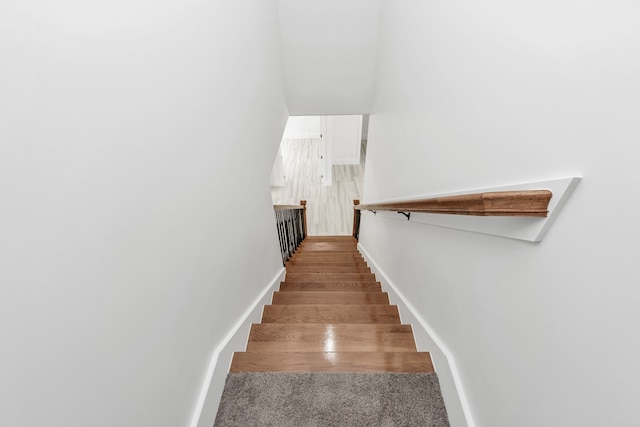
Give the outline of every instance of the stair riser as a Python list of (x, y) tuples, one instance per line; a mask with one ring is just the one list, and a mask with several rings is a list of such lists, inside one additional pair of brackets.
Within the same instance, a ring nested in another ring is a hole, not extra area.
[(365, 262), (365, 260), (360, 256), (349, 254), (343, 255), (336, 255), (328, 256), (322, 255), (318, 256), (312, 255), (306, 255), (294, 256), (290, 257), (289, 262)]
[(357, 244), (354, 242), (327, 241), (304, 241), (299, 247), (305, 250), (310, 250), (314, 251), (319, 250), (323, 251), (350, 250), (357, 250)]
[(281, 282), (280, 287), (280, 291), (286, 292), (287, 291), (325, 291), (329, 292), (334, 291), (381, 291), (381, 284), (377, 282)]
[(371, 274), (370, 268), (366, 267), (345, 267), (323, 266), (307, 267), (293, 266), (291, 267), (287, 267), (287, 274), (316, 273), (360, 273)]
[(400, 319), (397, 306), (383, 305), (268, 305), (264, 307), (262, 323), (345, 323), (360, 324), (373, 323), (400, 324)]
[(345, 251), (333, 251), (329, 252), (323, 251), (298, 251), (291, 256), (295, 258), (306, 257), (322, 257), (326, 258), (349, 257), (363, 259), (362, 255), (356, 251), (349, 250)]
[(368, 267), (368, 265), (363, 261), (324, 260), (291, 260), (286, 263), (286, 268), (293, 267), (317, 266), (340, 267)]
[(380, 292), (341, 292), (297, 291), (290, 291), (286, 292), (275, 292), (272, 301), (272, 305), (302, 305), (317, 304), (326, 305), (330, 304), (345, 305), (355, 305), (359, 304), (368, 305), (380, 305), (389, 304), (388, 294)]
[(269, 353), (234, 353), (230, 372), (304, 372), (403, 372), (407, 373), (428, 372), (434, 372), (433, 366), (429, 353), (407, 352), (390, 353), (386, 352), (375, 353), (363, 352), (324, 352), (320, 353), (300, 352), (285, 353), (281, 352)]
[(324, 281), (375, 281), (375, 275), (370, 273), (287, 273), (285, 277), (287, 282), (301, 282)]
[(327, 241), (336, 242), (357, 243), (356, 239), (351, 236), (307, 236), (305, 242)]

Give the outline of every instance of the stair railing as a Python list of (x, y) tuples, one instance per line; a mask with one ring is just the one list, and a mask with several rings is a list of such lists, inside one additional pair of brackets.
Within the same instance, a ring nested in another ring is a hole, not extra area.
[(299, 205), (274, 205), (274, 208), (283, 264), (287, 262), (300, 244), (307, 237), (306, 201), (302, 200)]
[(360, 221), (358, 216), (356, 223), (356, 213), (365, 210), (374, 212), (381, 211), (394, 211), (410, 219), (412, 212), (423, 213), (481, 216), (513, 216), (536, 217), (547, 217), (549, 202), (552, 196), (552, 192), (548, 190), (522, 190), (520, 191), (511, 191), (489, 192), (421, 199), (405, 200), (390, 202), (363, 204), (354, 202), (354, 237), (358, 238)]

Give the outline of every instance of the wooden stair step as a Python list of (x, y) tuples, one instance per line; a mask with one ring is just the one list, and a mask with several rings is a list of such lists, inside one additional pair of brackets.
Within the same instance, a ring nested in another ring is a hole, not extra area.
[(360, 261), (364, 262), (364, 259), (360, 253), (352, 252), (335, 252), (324, 254), (317, 254), (301, 252), (297, 252), (292, 255), (289, 259), (293, 261), (338, 261)]
[(327, 252), (323, 251), (319, 252), (315, 251), (306, 251), (302, 249), (298, 249), (292, 256), (294, 258), (300, 258), (304, 257), (309, 258), (336, 259), (334, 258), (349, 257), (362, 259), (362, 255), (356, 250), (339, 251), (331, 252)]
[(300, 245), (299, 249), (306, 252), (309, 251), (320, 251), (324, 252), (345, 251), (357, 251), (357, 246), (355, 242), (351, 243), (346, 243), (325, 241), (325, 242), (312, 241), (310, 242), (304, 242)]
[(328, 251), (330, 252), (336, 250), (341, 251), (346, 250), (353, 251), (357, 251), (358, 247), (356, 242), (339, 242), (323, 241), (325, 242), (317, 241), (312, 241), (310, 242), (304, 241), (298, 246), (304, 250), (313, 251)]
[(365, 262), (364, 258), (358, 255), (349, 254), (346, 256), (337, 256), (325, 257), (307, 256), (302, 254), (297, 256), (295, 255), (291, 257), (288, 262), (295, 262), (293, 263), (303, 262), (307, 263), (312, 262), (317, 263), (340, 262)]
[(280, 291), (286, 292), (291, 291), (360, 291), (381, 291), (381, 285), (379, 282), (371, 281), (352, 281), (330, 282), (289, 282), (285, 281), (280, 283)]
[(326, 249), (328, 250), (313, 249), (305, 247), (300, 247), (295, 251), (301, 255), (329, 256), (337, 256), (342, 254), (346, 254), (361, 255), (354, 246), (353, 248), (345, 246), (341, 248)]
[(357, 244), (357, 243), (356, 239), (352, 236), (307, 236), (305, 240), (303, 241), (314, 242), (319, 241), (342, 242), (352, 242)]
[(357, 242), (352, 236), (313, 236), (306, 238), (286, 263), (286, 280), (280, 284), (280, 291), (274, 292), (271, 305), (264, 306), (261, 324), (253, 324), (247, 345), (247, 351), (234, 353), (230, 372), (434, 372), (429, 353), (418, 352), (410, 325), (401, 325), (397, 306), (389, 304), (388, 294), (382, 292), (381, 286), (357, 249)]
[(381, 292), (364, 292), (360, 291), (350, 292), (303, 291), (287, 291), (283, 292), (274, 292), (272, 301), (272, 305), (305, 305), (314, 304), (327, 305), (331, 304), (354, 305), (360, 304), (369, 305), (373, 304), (378, 305), (389, 304), (388, 294)]
[(285, 278), (287, 282), (306, 282), (329, 281), (375, 281), (375, 275), (371, 273), (294, 273), (288, 273), (287, 271)]
[(299, 259), (295, 260), (291, 260), (286, 262), (286, 268), (295, 267), (307, 267), (324, 266), (347, 267), (369, 267), (365, 261), (353, 260), (322, 260)]
[(433, 365), (429, 353), (423, 352), (270, 352), (236, 352), (233, 356), (230, 372), (292, 372), (296, 373), (307, 372), (380, 372), (421, 373), (434, 372)]
[(317, 253), (349, 252), (358, 252), (357, 245), (348, 243), (317, 242), (313, 242), (311, 243), (303, 243), (299, 245), (298, 250), (302, 252)]
[(397, 306), (393, 305), (265, 305), (263, 310), (262, 323), (376, 323), (401, 324)]
[(269, 324), (252, 324), (246, 352), (280, 352), (284, 351), (305, 352), (340, 351), (353, 352), (351, 351), (370, 352), (374, 351), (383, 352), (417, 352), (411, 325), (373, 324), (284, 324), (273, 323)]
[(287, 266), (287, 274), (296, 273), (367, 273), (371, 273), (370, 267), (338, 266)]

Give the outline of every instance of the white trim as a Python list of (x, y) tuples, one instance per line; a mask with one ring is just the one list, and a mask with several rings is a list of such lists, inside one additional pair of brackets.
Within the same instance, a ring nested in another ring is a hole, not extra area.
[[(450, 419), (465, 420), (467, 427), (475, 427), (471, 409), (463, 387), (463, 383), (453, 355), (446, 345), (434, 331), (426, 320), (422, 317), (361, 244), (358, 244), (358, 248), (376, 276), (382, 283), (390, 297), (390, 302), (398, 306), (403, 322), (421, 326), (422, 331), (414, 330), (417, 343), (420, 334), (426, 334), (429, 340), (444, 357), (443, 361), (446, 366), (434, 362), (442, 390), (443, 397), (445, 401)], [(434, 355), (433, 348), (422, 348), (418, 347), (418, 351), (430, 351), (433, 359)]]
[[(246, 344), (251, 324), (259, 321), (262, 313), (263, 306), (270, 302), (271, 294), (283, 279), (286, 271), (283, 266), (269, 284), (246, 310), (238, 321), (213, 352), (190, 423), (190, 427), (211, 427), (214, 423), (224, 384), (229, 368), (232, 355), (234, 351), (243, 351)], [(214, 377), (221, 378), (214, 382)]]
[[(410, 221), (425, 224), (504, 237), (533, 242), (541, 242), (582, 177), (570, 177), (557, 179), (496, 187), (477, 189), (441, 194), (407, 198), (401, 200), (407, 200), (448, 196), (463, 194), (471, 194), (483, 192), (545, 189), (549, 189), (553, 194), (549, 204), (549, 215), (545, 218), (523, 217), (506, 217), (490, 216), (486, 217), (459, 215), (416, 213), (411, 213)], [(405, 217), (394, 212), (384, 211), (378, 211), (377, 216), (389, 219), (406, 221)], [(400, 200), (375, 201), (377, 202), (362, 201), (361, 204), (371, 204), (392, 203)]]
[(331, 131), (329, 130), (331, 127), (331, 121), (329, 120), (330, 116), (320, 116), (321, 122), (321, 131), (323, 136), (321, 143), (321, 153), (322, 157), (321, 166), (321, 181), (323, 186), (332, 186), (332, 154)]
[(319, 139), (322, 137), (320, 132), (309, 132), (303, 133), (305, 132), (301, 133), (285, 133), (282, 138), (283, 139)]

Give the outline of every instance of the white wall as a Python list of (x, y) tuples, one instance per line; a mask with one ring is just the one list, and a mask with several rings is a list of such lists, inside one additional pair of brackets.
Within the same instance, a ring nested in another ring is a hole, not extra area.
[(369, 114), (365, 114), (362, 118), (362, 132), (361, 139), (363, 140), (367, 140), (368, 136), (369, 118)]
[(278, 0), (282, 41), (283, 45), (287, 100), (290, 115), (360, 114), (370, 111), (374, 84), (378, 26), (381, 0)]
[(541, 1), (528, 3), (491, 0), (482, 2), (410, 0), (383, 4), (376, 97), (370, 123), (363, 202), (450, 192), (576, 175), (585, 177), (542, 243), (537, 244), (400, 221), (387, 220), (364, 213), (360, 242), (444, 342), (455, 358), (477, 427), (505, 427), (637, 425), (639, 335), (640, 271), (637, 267), (640, 205), (634, 193), (640, 185), (637, 162), (640, 133), (640, 7), (637, 2), (619, 1)]
[(327, 136), (327, 143), (331, 145), (331, 164), (340, 165), (356, 165), (360, 163), (360, 152), (362, 129), (362, 115), (343, 115), (341, 116), (330, 116), (326, 118)]
[(269, 190), (269, 173), (287, 117), (275, 3), (269, 0), (163, 1), (133, 0), (92, 3), (64, 0), (53, 3), (29, 0), (0, 4), (0, 241), (0, 379), (0, 426), (185, 426), (190, 422), (213, 350), (281, 267)]
[[(323, 138), (321, 150), (322, 154), (322, 183), (326, 186), (332, 185), (332, 165), (347, 165), (360, 163), (360, 151), (362, 128), (362, 115), (342, 115), (334, 116), (325, 115), (321, 116), (293, 116), (289, 117), (282, 139), (296, 139)], [(281, 167), (278, 163), (279, 157), (276, 157), (272, 170), (271, 185), (284, 185), (284, 178), (281, 172)]]
[(318, 116), (290, 116), (287, 122), (283, 136), (283, 139), (299, 139), (320, 138), (322, 133), (321, 118)]
[(285, 182), (284, 167), (282, 157), (281, 149), (279, 147), (273, 164), (271, 173), (270, 178), (270, 186), (278, 186), (280, 187), (285, 186)]

